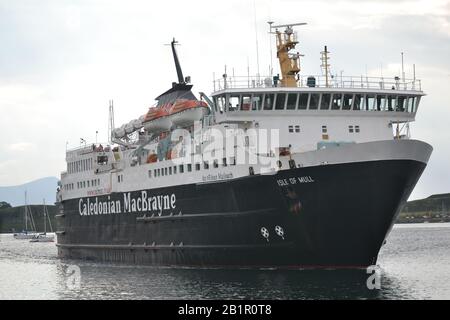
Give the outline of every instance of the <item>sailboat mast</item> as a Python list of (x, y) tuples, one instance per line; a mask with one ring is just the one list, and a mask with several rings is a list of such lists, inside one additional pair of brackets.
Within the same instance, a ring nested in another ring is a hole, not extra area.
[(25, 191), (25, 206), (24, 210), (25, 218), (25, 231), (28, 231), (28, 226), (27, 228), (28, 221), (27, 216), (28, 218), (28, 213), (27, 208), (28, 210), (27, 201), (27, 191)]
[(43, 199), (44, 209), (44, 234), (46, 234), (46, 208), (45, 199)]

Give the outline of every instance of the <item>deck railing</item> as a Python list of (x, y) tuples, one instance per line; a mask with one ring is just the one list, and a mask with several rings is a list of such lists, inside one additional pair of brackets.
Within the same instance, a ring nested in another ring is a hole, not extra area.
[[(402, 79), (398, 77), (391, 78), (387, 77), (345, 76), (331, 76), (327, 78), (322, 75), (318, 76), (299, 76), (297, 83), (297, 87), (302, 88), (332, 88), (355, 89), (389, 90), (412, 91), (421, 91), (421, 81), (417, 79)], [(270, 88), (283, 87), (281, 82), (274, 77), (256, 76), (230, 76), (214, 80), (214, 91), (229, 89), (241, 89)]]

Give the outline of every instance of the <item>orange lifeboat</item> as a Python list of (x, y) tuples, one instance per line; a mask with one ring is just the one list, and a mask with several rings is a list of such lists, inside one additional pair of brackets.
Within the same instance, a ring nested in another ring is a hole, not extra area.
[(168, 116), (170, 114), (166, 110), (162, 108), (158, 108), (154, 107), (149, 109), (147, 113), (143, 122), (145, 129), (151, 132), (158, 132), (170, 130), (172, 123)]
[(196, 121), (201, 120), (208, 110), (208, 106), (205, 102), (196, 100), (182, 99), (177, 99), (174, 103), (170, 109), (170, 117), (173, 123), (179, 126), (192, 125)]

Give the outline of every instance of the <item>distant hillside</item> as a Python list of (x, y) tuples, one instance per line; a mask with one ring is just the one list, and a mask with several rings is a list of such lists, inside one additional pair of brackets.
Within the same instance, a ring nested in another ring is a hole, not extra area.
[[(20, 207), (6, 208), (0, 210), (0, 233), (10, 233), (16, 231), (21, 231), (25, 228), (24, 211), (24, 206), (18, 206)], [(36, 226), (38, 232), (43, 232), (44, 228), (44, 214), (43, 216), (44, 209), (44, 205), (32, 205), (28, 207), (30, 207), (32, 214), (34, 222)], [(47, 208), (53, 229), (54, 232), (56, 225), (55, 216), (57, 210), (56, 206), (52, 206), (48, 205)], [(47, 231), (50, 231), (48, 223), (47, 224)]]
[(55, 197), (58, 178), (54, 177), (47, 177), (41, 179), (30, 182), (22, 185), (14, 186), (10, 186), (0, 187), (0, 202), (4, 201), (12, 205), (13, 207), (23, 205), (25, 200), (24, 195), (25, 191), (27, 191), (27, 200), (28, 204), (42, 204), (44, 198), (47, 204), (53, 205), (55, 201)]
[(450, 222), (450, 193), (445, 194), (441, 194), (433, 195), (427, 198), (418, 200), (410, 201), (405, 205), (397, 220), (398, 223), (425, 222)]

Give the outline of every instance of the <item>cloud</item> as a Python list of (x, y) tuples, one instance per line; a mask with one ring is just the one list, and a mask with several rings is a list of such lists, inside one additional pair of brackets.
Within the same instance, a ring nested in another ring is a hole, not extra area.
[(7, 147), (7, 149), (13, 152), (20, 152), (29, 151), (35, 147), (33, 144), (26, 142), (21, 142), (17, 143), (9, 144)]

